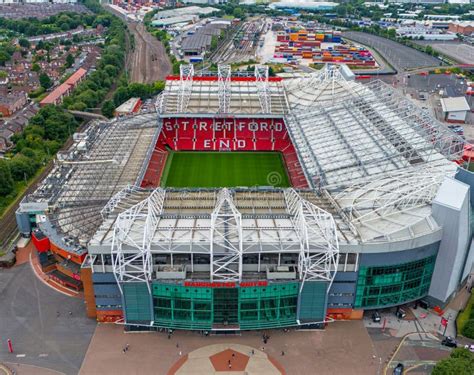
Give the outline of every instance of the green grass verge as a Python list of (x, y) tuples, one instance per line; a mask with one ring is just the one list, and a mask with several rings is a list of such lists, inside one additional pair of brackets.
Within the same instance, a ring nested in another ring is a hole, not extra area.
[(277, 152), (170, 152), (161, 181), (162, 187), (187, 187), (192, 188), (196, 187), (209, 188), (244, 186), (248, 187), (261, 186), (290, 187), (289, 181), (281, 154)]
[(471, 312), (474, 308), (474, 293), (472, 294), (471, 294), (470, 298), (464, 310), (458, 314), (457, 318), (456, 319), (457, 330), (458, 334), (462, 334), (462, 330), (469, 319)]

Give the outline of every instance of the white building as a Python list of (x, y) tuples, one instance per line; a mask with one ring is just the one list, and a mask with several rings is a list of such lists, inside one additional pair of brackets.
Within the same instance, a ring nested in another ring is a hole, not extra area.
[(470, 109), (469, 105), (465, 97), (451, 97), (449, 98), (440, 98), (441, 102), (442, 110), (444, 114), (444, 120), (448, 122), (455, 123), (465, 123), (467, 113)]

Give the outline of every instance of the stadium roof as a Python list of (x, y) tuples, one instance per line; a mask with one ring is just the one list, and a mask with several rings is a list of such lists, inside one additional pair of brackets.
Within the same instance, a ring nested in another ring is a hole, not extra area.
[(182, 66), (180, 76), (168, 77), (165, 89), (157, 101), (157, 109), (160, 115), (164, 116), (190, 114), (214, 114), (218, 113), (236, 115), (260, 114), (265, 115), (283, 115), (287, 110), (287, 105), (282, 83), (280, 78), (268, 76), (268, 69), (255, 72), (255, 76), (231, 76), (230, 66), (219, 66), (218, 76), (194, 76), (193, 66)]
[(213, 213), (219, 205), (219, 194), (234, 205), (236, 217), (241, 215), (244, 248), (265, 251), (289, 248), (296, 238), (299, 224), (289, 222), (297, 216), (291, 206), (295, 201), (306, 207), (321, 208), (334, 218), (339, 240), (344, 244), (376, 243), (415, 238), (440, 229), (431, 216), (431, 204), (446, 176), (454, 176), (465, 142), (388, 85), (376, 80), (367, 84), (345, 79), (336, 67), (327, 67), (309, 77), (283, 81), (268, 77), (268, 72), (258, 68), (253, 77), (232, 77), (228, 67), (220, 67), (218, 77), (194, 77), (193, 70), (182, 66), (180, 77), (169, 77), (163, 94), (157, 102), (158, 116), (263, 116), (283, 117), (303, 170), (314, 191), (301, 191), (269, 189), (236, 189), (230, 192), (199, 190), (145, 190), (132, 187), (141, 181), (161, 128), (155, 114), (132, 116), (106, 123), (94, 123), (77, 141), (69, 152), (59, 155), (59, 164), (30, 200), (48, 202), (51, 213), (47, 217), (63, 232), (87, 242), (93, 237), (91, 244), (97, 247), (111, 245), (117, 216), (133, 207), (134, 222), (128, 222), (124, 213), (122, 223), (130, 228), (133, 241), (143, 240), (143, 217), (140, 213), (147, 206), (153, 213), (154, 232), (147, 235), (151, 249), (186, 252), (205, 251)]

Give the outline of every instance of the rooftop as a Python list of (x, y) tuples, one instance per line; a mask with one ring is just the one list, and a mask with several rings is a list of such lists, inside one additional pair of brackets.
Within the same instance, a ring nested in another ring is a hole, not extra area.
[(465, 97), (463, 96), (461, 97), (456, 97), (442, 98), (440, 99), (443, 113), (444, 112), (468, 111), (470, 110), (470, 109), (469, 105)]

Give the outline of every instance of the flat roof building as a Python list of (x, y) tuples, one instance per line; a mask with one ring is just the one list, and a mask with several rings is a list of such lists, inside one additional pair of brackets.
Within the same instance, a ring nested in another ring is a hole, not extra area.
[(115, 113), (116, 116), (127, 115), (133, 114), (138, 112), (141, 108), (142, 102), (140, 98), (130, 98), (130, 99), (123, 103), (118, 107), (116, 108)]
[(445, 121), (455, 123), (465, 123), (467, 113), (470, 109), (469, 105), (465, 97), (452, 97), (448, 98), (440, 98)]

